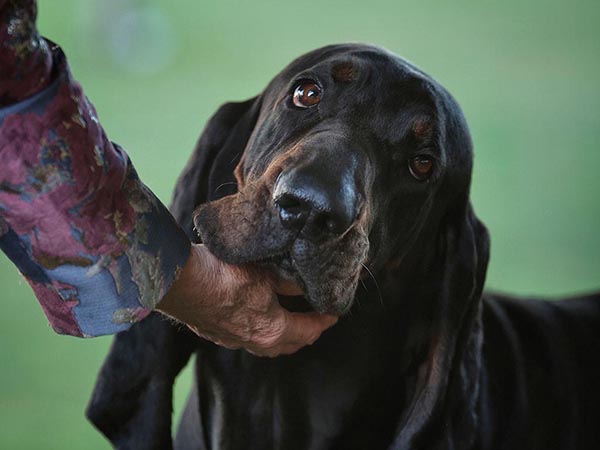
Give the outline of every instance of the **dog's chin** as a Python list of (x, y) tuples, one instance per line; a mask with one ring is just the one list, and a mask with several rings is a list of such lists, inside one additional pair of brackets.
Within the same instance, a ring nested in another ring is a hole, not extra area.
[(347, 295), (343, 298), (323, 298), (319, 296), (315, 296), (314, 293), (322, 291), (321, 284), (332, 283), (327, 281), (312, 283), (308, 283), (302, 275), (302, 271), (294, 263), (290, 253), (286, 253), (282, 255), (255, 262), (259, 265), (273, 274), (278, 281), (280, 286), (285, 286), (281, 291), (278, 296), (280, 303), (287, 309), (293, 312), (304, 312), (313, 311), (340, 316), (348, 312), (352, 305), (354, 298), (354, 290), (350, 290), (351, 295)]

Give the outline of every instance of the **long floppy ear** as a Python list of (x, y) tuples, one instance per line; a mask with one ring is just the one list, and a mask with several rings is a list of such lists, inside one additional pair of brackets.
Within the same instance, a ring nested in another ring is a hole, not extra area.
[(453, 442), (456, 446), (444, 447), (455, 449), (470, 448), (476, 417), (475, 403), (478, 397), (480, 359), (482, 339), (481, 318), (481, 298), (489, 257), (489, 236), (487, 230), (474, 214), (467, 197), (461, 202), (465, 206), (451, 212), (445, 219), (440, 236), (440, 284), (428, 357), (421, 367), (415, 394), (397, 431), (396, 439), (390, 449), (436, 448), (443, 443)]
[(98, 375), (95, 387), (86, 412), (87, 417), (111, 442), (116, 449), (168, 449), (172, 447), (171, 429), (172, 397), (172, 387), (176, 376), (187, 363), (196, 346), (194, 335), (185, 329), (178, 330), (164, 317), (157, 313), (153, 313), (148, 317), (128, 330), (117, 334), (113, 342), (109, 353)]
[(192, 219), (194, 209), (202, 203), (214, 200), (235, 193), (237, 189), (237, 181), (234, 173), (242, 157), (244, 150), (257, 121), (261, 103), (260, 97), (255, 97), (244, 102), (223, 104), (209, 121), (198, 142), (195, 150), (179, 178), (174, 193), (171, 211), (178, 222), (183, 228), (192, 241), (197, 241), (198, 237), (194, 231)]
[[(192, 353), (204, 343), (184, 327), (173, 324), (158, 313), (152, 313), (148, 318), (117, 335), (98, 376), (94, 391), (86, 412), (88, 419), (111, 441), (115, 448), (140, 450), (149, 449), (172, 449), (171, 423), (172, 409), (172, 388), (176, 377), (188, 361)], [(189, 161), (176, 185), (171, 211), (192, 241), (199, 241), (193, 229), (192, 212), (199, 204), (235, 192), (235, 178), (233, 173), (256, 123), (260, 102), (259, 97), (240, 103), (227, 103), (218, 110), (210, 120), (204, 130)]]

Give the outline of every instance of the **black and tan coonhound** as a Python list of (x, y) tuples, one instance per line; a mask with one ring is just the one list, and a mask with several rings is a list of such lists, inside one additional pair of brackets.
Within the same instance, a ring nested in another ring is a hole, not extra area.
[[(172, 211), (191, 238), (198, 241), (194, 228), (213, 253), (229, 263), (258, 263), (303, 286), (304, 298), (279, 298), (286, 308), (339, 314), (342, 319), (313, 345), (293, 355), (270, 359), (221, 348), (198, 338), (155, 315), (119, 334), (101, 371), (87, 416), (120, 449), (163, 449), (299, 449), (450, 449), (563, 450), (600, 448), (600, 295), (552, 302), (510, 299), (482, 293), (489, 253), (488, 233), (471, 208), (469, 193), (473, 155), (469, 130), (458, 104), (444, 88), (414, 65), (380, 48), (363, 45), (335, 45), (318, 49), (296, 59), (271, 81), (262, 94), (245, 102), (224, 104), (211, 119), (177, 185)], [(174, 379), (193, 353), (197, 354), (195, 380), (174, 444), (171, 437), (171, 398)]]

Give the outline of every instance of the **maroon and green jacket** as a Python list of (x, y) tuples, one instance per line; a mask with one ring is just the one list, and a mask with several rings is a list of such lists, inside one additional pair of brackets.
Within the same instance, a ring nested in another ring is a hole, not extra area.
[(36, 0), (0, 0), (0, 247), (29, 282), (52, 326), (59, 333), (81, 336), (95, 336), (120, 331), (146, 316), (164, 295), (185, 263), (189, 253), (189, 240), (163, 205), (140, 180), (126, 153), (117, 145), (110, 142), (100, 124), (94, 108), (72, 76), (65, 56), (59, 47), (39, 35), (36, 28)]

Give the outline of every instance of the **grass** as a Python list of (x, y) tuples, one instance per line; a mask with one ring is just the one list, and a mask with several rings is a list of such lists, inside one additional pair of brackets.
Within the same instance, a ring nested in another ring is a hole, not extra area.
[[(76, 75), (95, 104), (108, 135), (127, 149), (144, 181), (167, 203), (175, 179), (181, 170), (204, 123), (222, 102), (255, 96), (278, 70), (300, 53), (332, 42), (363, 41), (379, 44), (410, 59), (444, 84), (459, 100), (470, 124), (476, 148), (473, 200), (478, 215), (489, 227), (493, 240), (488, 286), (520, 294), (560, 295), (600, 288), (600, 149), (600, 78), (599, 2), (557, 1), (451, 2), (417, 1), (323, 2), (227, 1), (139, 1), (41, 0), (39, 21), (42, 32), (64, 47)], [(53, 334), (31, 292), (7, 259), (0, 255), (0, 282), (5, 312), (0, 318), (0, 449), (108, 449), (107, 443), (84, 419), (83, 412), (98, 369), (111, 339), (78, 340)], [(135, 64), (120, 63), (112, 56), (110, 38), (127, 7), (150, 12), (149, 23), (163, 32), (156, 37), (144, 32), (116, 44)], [(163, 65), (140, 72), (152, 53), (165, 46), (171, 49), (162, 55)], [(191, 378), (188, 371), (176, 389), (176, 405), (180, 409)]]

